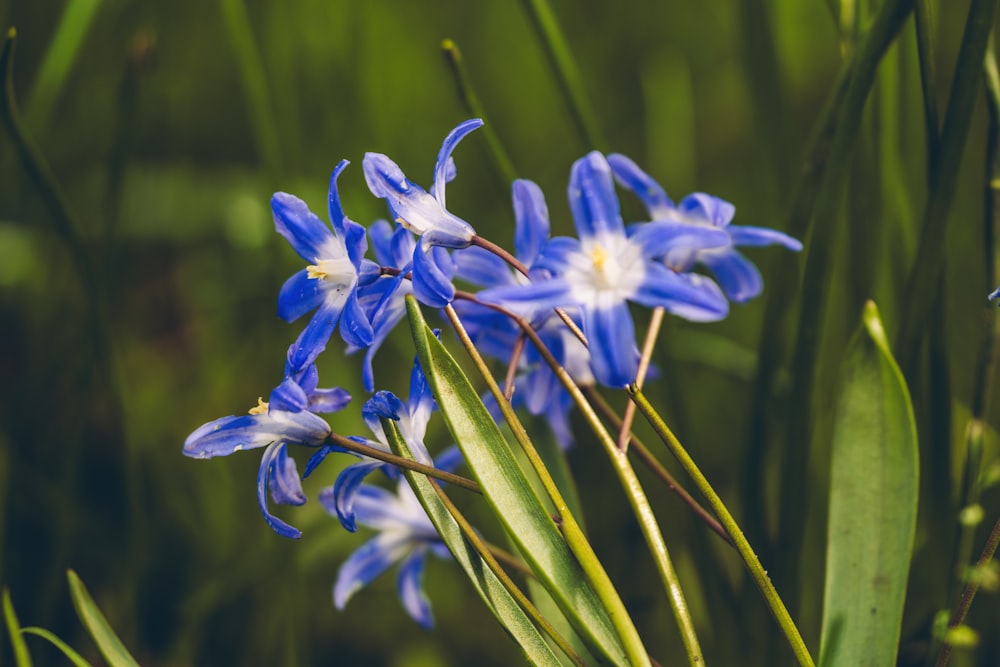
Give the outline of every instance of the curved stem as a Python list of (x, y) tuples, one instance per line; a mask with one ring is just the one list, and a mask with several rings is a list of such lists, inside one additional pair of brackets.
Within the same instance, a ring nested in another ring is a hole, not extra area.
[(732, 539), (745, 565), (786, 637), (800, 665), (804, 667), (812, 667), (814, 663), (804, 642), (774, 586), (752, 548), (726, 506), (676, 437), (640, 390), (630, 386), (627, 392), (658, 435), (698, 487)]

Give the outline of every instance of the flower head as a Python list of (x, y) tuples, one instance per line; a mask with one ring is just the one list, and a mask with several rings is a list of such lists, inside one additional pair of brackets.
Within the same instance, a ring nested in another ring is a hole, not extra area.
[(545, 245), (534, 267), (550, 272), (552, 277), (520, 286), (491, 288), (480, 293), (481, 300), (501, 303), (518, 310), (578, 306), (590, 348), (592, 370), (597, 381), (609, 386), (625, 386), (634, 379), (638, 364), (634, 325), (626, 302), (633, 301), (651, 307), (663, 307), (668, 311), (693, 321), (710, 321), (724, 318), (728, 311), (727, 302), (714, 282), (700, 275), (676, 273), (654, 259), (678, 248), (707, 248), (723, 246), (729, 242), (728, 236), (718, 229), (660, 221), (634, 226), (626, 233), (608, 162), (602, 154), (594, 151), (573, 164), (568, 195), (579, 239), (558, 236)]
[(311, 364), (324, 349), (334, 329), (340, 322), (341, 336), (349, 344), (364, 348), (372, 343), (373, 335), (372, 328), (360, 305), (356, 289), (360, 279), (369, 280), (376, 276), (377, 267), (363, 258), (367, 245), (364, 228), (346, 217), (341, 207), (336, 183), (339, 175), (347, 165), (347, 161), (341, 161), (332, 173), (328, 199), (332, 230), (310, 211), (302, 200), (290, 194), (279, 192), (272, 197), (272, 211), (276, 229), (290, 244), (297, 253), (310, 264), (287, 280), (279, 293), (278, 315), (287, 321), (292, 321), (311, 311), (315, 311), (309, 323), (299, 336), (289, 357), (293, 369), (298, 372)]
[(698, 227), (712, 227), (725, 231), (729, 236), (729, 242), (721, 246), (709, 248), (673, 248), (662, 257), (667, 266), (677, 271), (689, 271), (697, 264), (703, 265), (711, 271), (730, 300), (740, 304), (759, 295), (763, 288), (763, 280), (758, 269), (735, 248), (742, 246), (780, 245), (797, 252), (803, 248), (799, 241), (781, 232), (766, 228), (731, 225), (736, 209), (731, 203), (704, 193), (695, 193), (686, 197), (676, 207), (661, 186), (627, 157), (615, 154), (607, 158), (616, 179), (626, 188), (632, 191), (643, 201), (651, 218)]

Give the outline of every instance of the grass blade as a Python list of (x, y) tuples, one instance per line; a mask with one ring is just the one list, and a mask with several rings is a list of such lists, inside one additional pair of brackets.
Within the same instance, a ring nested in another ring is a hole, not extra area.
[(71, 594), (78, 616), (94, 640), (103, 656), (111, 667), (138, 667), (138, 664), (119, 639), (90, 595), (79, 576), (72, 570), (68, 570), (67, 575)]

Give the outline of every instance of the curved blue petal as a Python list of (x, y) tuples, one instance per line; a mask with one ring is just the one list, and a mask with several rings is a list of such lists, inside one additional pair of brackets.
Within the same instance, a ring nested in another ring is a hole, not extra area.
[(611, 154), (606, 157), (615, 178), (622, 186), (631, 191), (643, 202), (651, 218), (656, 219), (667, 218), (673, 214), (674, 204), (662, 187), (628, 157), (620, 154)]
[(624, 224), (621, 218), (618, 198), (615, 192), (610, 167), (601, 152), (593, 151), (573, 164), (568, 191), (569, 201), (577, 232), (581, 240), (603, 234), (624, 234)]
[(331, 223), (338, 236), (345, 237), (345, 227), (344, 222), (347, 216), (344, 212), (340, 201), (337, 183), (340, 174), (350, 162), (345, 159), (339, 162), (334, 169), (331, 175), (328, 193), (328, 211)]
[(591, 364), (596, 380), (605, 386), (621, 388), (626, 386), (634, 380), (638, 367), (638, 352), (636, 346), (633, 320), (626, 302), (618, 302), (605, 307), (588, 307), (583, 309), (584, 331), (590, 344)]
[(574, 258), (580, 256), (582, 252), (580, 241), (576, 238), (566, 237), (555, 237), (545, 244), (541, 252), (536, 258), (532, 268), (550, 271), (558, 275), (566, 271), (570, 266)]
[(372, 472), (384, 465), (381, 461), (374, 460), (364, 460), (343, 469), (337, 477), (333, 487), (322, 491), (320, 497), (321, 504), (331, 513), (336, 515), (345, 529), (351, 532), (356, 532), (357, 526), (354, 509), (354, 503), (355, 497), (365, 478)]
[(302, 476), (303, 479), (308, 478), (324, 459), (331, 453), (345, 453), (348, 451), (336, 445), (324, 445), (312, 454), (308, 460)]
[(406, 411), (406, 407), (400, 399), (391, 392), (383, 390), (375, 393), (363, 406), (362, 413), (366, 420), (371, 417), (377, 418), (386, 418), (398, 421)]
[(347, 299), (347, 293), (331, 294), (330, 293), (316, 311), (306, 328), (299, 335), (289, 356), (289, 362), (293, 368), (297, 370), (303, 368), (314, 361), (325, 349), (330, 337), (338, 322), (343, 308)]
[(266, 414), (258, 414), (224, 417), (205, 424), (189, 435), (184, 444), (183, 453), (190, 457), (201, 459), (227, 455), (242, 450), (262, 447), (276, 441), (282, 441), (313, 446), (323, 444), (330, 432), (329, 425), (321, 418), (307, 411), (295, 412), (286, 412), (274, 410)]
[(685, 197), (677, 207), (684, 218), (700, 220), (718, 227), (725, 227), (730, 223), (735, 214), (735, 207), (730, 203), (720, 198), (704, 193), (694, 193)]
[(271, 202), (273, 218), (276, 229), (302, 258), (309, 262), (313, 262), (322, 255), (322, 248), (335, 238), (330, 228), (309, 210), (305, 202), (293, 195), (282, 192), (273, 194)]
[(271, 474), (272, 466), (279, 452), (285, 445), (280, 442), (273, 442), (265, 451), (262, 457), (261, 464), (258, 472), (257, 487), (258, 503), (265, 520), (270, 527), (278, 534), (285, 537), (296, 539), (301, 538), (301, 531), (273, 515), (269, 511), (267, 503), (267, 492), (268, 480)]
[(699, 254), (698, 260), (709, 268), (729, 299), (738, 303), (743, 303), (759, 295), (763, 288), (763, 280), (759, 271), (754, 264), (737, 251), (731, 250), (704, 252)]
[(411, 263), (416, 245), (416, 238), (412, 232), (399, 223), (396, 228), (393, 234), (391, 245), (392, 257), (393, 261), (391, 265), (397, 268), (403, 269)]
[(677, 273), (659, 264), (652, 264), (647, 267), (647, 273), (642, 284), (633, 296), (635, 301), (648, 307), (663, 307), (673, 314), (695, 322), (704, 322), (722, 320), (728, 313), (728, 302), (716, 283), (707, 277), (690, 273)]
[(374, 334), (372, 326), (360, 304), (356, 290), (351, 290), (347, 295), (344, 311), (341, 317), (340, 330), (342, 339), (350, 345), (362, 348), (368, 347), (372, 343)]
[(346, 250), (349, 258), (357, 270), (367, 250), (367, 244), (368, 242), (366, 229), (358, 223), (345, 217), (343, 220), (341, 236), (344, 240)]
[(406, 534), (394, 533), (381, 533), (355, 551), (340, 567), (333, 591), (334, 604), (338, 610), (342, 610), (353, 595), (383, 573), (394, 563), (405, 557), (413, 547)]
[(448, 472), (452, 472), (465, 462), (460, 449), (455, 445), (451, 445), (443, 450), (435, 457), (434, 462), (435, 467)]
[(332, 388), (316, 389), (309, 394), (309, 402), (308, 407), (309, 411), (316, 413), (331, 413), (339, 411), (348, 405), (352, 399), (350, 394), (347, 390), (337, 387)]
[(420, 302), (433, 308), (442, 308), (454, 300), (455, 289), (449, 277), (439, 266), (433, 255), (433, 247), (421, 242), (414, 250), (412, 280), (413, 293)]
[(271, 393), (269, 397), (269, 411), (276, 411), (297, 412), (308, 408), (309, 398), (305, 390), (291, 377), (286, 377)]
[(449, 176), (454, 177), (454, 164), (449, 171), (450, 156), (459, 142), (468, 134), (483, 125), (483, 120), (476, 118), (462, 122), (451, 131), (443, 142), (439, 152), (435, 168), (434, 183), (434, 194), (443, 209), (446, 205), (445, 194), (446, 183), (450, 180)]
[(641, 246), (644, 258), (661, 257), (672, 251), (681, 250), (697, 250), (730, 246), (730, 236), (725, 230), (714, 227), (668, 221), (655, 221), (646, 223), (630, 226), (630, 239)]
[(506, 262), (494, 254), (477, 246), (473, 246), (454, 252), (453, 257), (456, 268), (456, 277), (478, 286), (485, 287), (510, 284), (514, 283), (511, 269)]
[(325, 281), (311, 278), (307, 269), (302, 269), (286, 280), (279, 293), (277, 315), (287, 322), (291, 322), (316, 308), (325, 299), (330, 284)]
[[(419, 359), (415, 359), (411, 377), (409, 395), (407, 403), (407, 411), (409, 419), (410, 433), (411, 437), (423, 444), (423, 439), (426, 432), (426, 427), (430, 417), (436, 406), (430, 385), (419, 363)], [(425, 446), (420, 448), (426, 450)]]
[(304, 505), (307, 499), (302, 488), (301, 479), (298, 474), (295, 460), (287, 454), (287, 446), (282, 446), (277, 449), (277, 453), (273, 462), (269, 480), (269, 485), (272, 500), (277, 504), (283, 504), (297, 506)]
[(524, 312), (529, 309), (558, 307), (571, 305), (575, 305), (572, 286), (568, 281), (562, 278), (554, 278), (547, 280), (542, 280), (523, 285), (504, 286), (492, 288), (479, 292), (477, 296), (483, 302), (500, 304), (516, 312)]
[[(402, 501), (401, 497), (384, 488), (367, 485), (362, 485), (355, 494), (354, 509), (356, 519), (359, 523), (375, 530), (388, 531), (405, 531), (412, 537), (415, 527), (423, 530), (429, 524), (429, 520), (423, 510), (415, 500), (413, 507)], [(397, 491), (404, 490), (412, 494), (405, 480), (401, 480), (397, 486)]]
[(533, 264), (549, 237), (550, 231), (549, 214), (542, 190), (535, 182), (525, 179), (517, 179), (512, 185), (512, 197), (515, 220), (515, 229), (514, 244), (516, 257), (529, 267)]
[(1000, 298), (1000, 287), (999, 287), (987, 297), (990, 301)]
[(793, 237), (776, 230), (758, 227), (738, 225), (730, 225), (727, 230), (731, 236), (733, 244), (737, 246), (759, 247), (773, 245), (780, 245), (790, 250), (798, 252), (803, 248), (802, 243)]
[(368, 233), (375, 256), (378, 263), (383, 266), (394, 266), (393, 262), (391, 246), (394, 231), (392, 225), (387, 221), (383, 219), (378, 219), (372, 223), (368, 229)]
[(434, 622), (429, 600), (423, 590), (422, 582), (426, 559), (427, 550), (423, 548), (417, 548), (401, 564), (397, 577), (397, 591), (404, 608), (412, 619), (427, 630), (432, 629)]

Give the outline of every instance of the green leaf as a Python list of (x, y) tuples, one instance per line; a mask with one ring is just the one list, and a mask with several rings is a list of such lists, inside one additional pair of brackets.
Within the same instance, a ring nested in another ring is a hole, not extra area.
[(12, 645), (16, 667), (32, 667), (32, 662), (17, 619), (12, 603), (8, 589), (5, 588), (3, 592), (3, 609), (5, 619)]
[(92, 667), (89, 662), (57, 636), (51, 632), (45, 629), (36, 627), (23, 628), (22, 633), (35, 635), (43, 638), (47, 640), (59, 649), (77, 667)]
[(628, 660), (621, 641), (607, 612), (549, 513), (517, 462), (506, 440), (461, 368), (427, 326), (415, 300), (408, 298), (407, 303), (412, 333), (420, 362), (448, 428), (495, 514), (542, 583), (598, 659), (604, 658), (614, 664), (626, 664)]
[[(462, 533), (460, 526), (431, 486), (433, 482), (423, 475), (409, 470), (402, 470), (405, 477), (443, 540), (476, 589), (480, 596), (502, 625), (523, 650), (527, 659), (534, 665), (559, 665), (559, 661), (533, 623), (475, 549)], [(414, 457), (392, 420), (382, 420), (388, 443), (396, 454), (410, 458)]]
[(891, 353), (875, 303), (866, 303), (861, 328), (852, 341), (844, 361), (842, 385), (836, 410), (832, 449), (826, 580), (820, 656), (823, 667), (859, 667), (895, 664), (916, 522), (918, 491), (918, 457), (916, 428), (908, 390), (902, 375)]
[(77, 574), (72, 570), (68, 570), (67, 575), (71, 594), (78, 616), (96, 643), (100, 651), (111, 667), (138, 667), (138, 664), (130, 654), (112, 629), (92, 598)]

